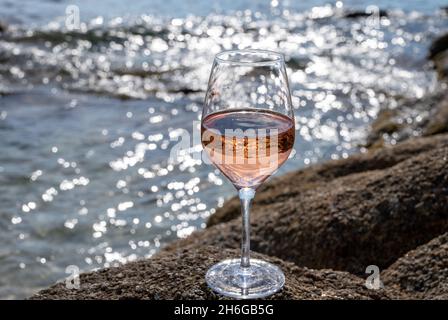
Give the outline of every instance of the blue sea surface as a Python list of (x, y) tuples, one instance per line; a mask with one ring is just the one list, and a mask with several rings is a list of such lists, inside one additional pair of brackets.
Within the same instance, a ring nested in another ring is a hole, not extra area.
[[(30, 25), (46, 23), (65, 15), (65, 11), (68, 5), (74, 5), (79, 6), (82, 20), (90, 20), (98, 16), (108, 19), (116, 17), (137, 16), (144, 14), (174, 18), (185, 17), (190, 15), (199, 16), (205, 16), (213, 14), (227, 14), (239, 11), (249, 10), (253, 12), (260, 12), (267, 13), (280, 8), (297, 12), (309, 10), (310, 8), (322, 6), (329, 4), (335, 5), (337, 1), (309, 0), (304, 1), (248, 0), (165, 0), (135, 1), (130, 5), (129, 1), (113, 0), (90, 1), (86, 0), (23, 0), (19, 1), (7, 0), (0, 0), (0, 17), (5, 20), (15, 21)], [(428, 1), (420, 0), (399, 1), (387, 0), (348, 0), (339, 2), (345, 7), (355, 10), (365, 10), (368, 6), (375, 5), (384, 10), (397, 9), (408, 12), (415, 11), (430, 14), (448, 5), (447, 0), (432, 0)]]
[[(109, 0), (98, 1), (0, 0), (0, 57), (0, 299), (24, 298), (66, 276), (66, 268), (73, 264), (83, 271), (116, 265), (154, 254), (167, 243), (205, 227), (205, 222), (236, 190), (213, 166), (204, 164), (200, 159), (201, 145), (193, 137), (198, 128), (204, 95), (214, 55), (225, 49), (259, 48), (283, 52), (286, 58), (296, 121), (296, 141), (293, 154), (277, 175), (328, 159), (344, 158), (359, 150), (371, 122), (382, 108), (393, 108), (403, 101), (419, 101), (440, 90), (434, 71), (425, 58), (431, 41), (448, 30), (446, 1), (286, 1), (188, 1), (160, 0), (136, 2)], [(379, 19), (368, 17), (346, 18), (348, 12), (371, 10), (373, 4), (388, 13)], [(191, 147), (186, 153), (173, 157), (171, 151), (186, 131), (191, 137)], [(73, 11), (69, 4), (79, 9), (80, 25), (67, 25)]]

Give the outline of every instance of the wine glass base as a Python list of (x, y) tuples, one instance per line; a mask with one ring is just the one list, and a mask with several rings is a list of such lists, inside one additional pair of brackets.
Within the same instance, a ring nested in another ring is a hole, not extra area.
[(250, 266), (245, 268), (241, 267), (241, 259), (229, 259), (220, 262), (212, 266), (206, 273), (206, 281), (209, 287), (214, 291), (222, 295), (238, 299), (250, 299), (266, 297), (273, 294), (281, 289), (285, 282), (285, 278), (283, 272), (276, 266), (270, 263), (256, 259), (250, 259)]

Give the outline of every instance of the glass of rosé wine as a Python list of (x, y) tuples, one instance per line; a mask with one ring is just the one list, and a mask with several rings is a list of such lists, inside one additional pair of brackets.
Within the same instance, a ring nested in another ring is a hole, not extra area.
[(221, 52), (215, 56), (210, 76), (202, 114), (201, 131), (202, 144), (208, 158), (232, 183), (238, 191), (242, 209), (242, 235), (241, 258), (224, 260), (212, 266), (206, 273), (206, 281), (210, 288), (220, 294), (234, 298), (247, 299), (266, 297), (278, 291), (283, 287), (285, 280), (284, 275), (278, 267), (268, 262), (250, 258), (250, 205), (258, 187), (278, 169), (288, 158), (293, 148), (295, 136), (295, 122), (284, 58), (282, 54), (264, 50), (235, 50)]

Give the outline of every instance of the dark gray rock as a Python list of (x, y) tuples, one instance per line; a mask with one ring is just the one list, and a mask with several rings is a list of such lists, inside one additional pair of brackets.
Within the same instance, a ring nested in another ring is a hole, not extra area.
[(429, 57), (430, 59), (434, 59), (437, 55), (448, 50), (448, 33), (439, 37), (433, 41), (430, 47), (429, 52)]
[(6, 23), (5, 23), (1, 21), (0, 22), (0, 33), (6, 32), (7, 28), (7, 27)]
[(445, 81), (448, 76), (448, 33), (447, 33), (434, 40), (430, 48), (428, 57), (432, 61), (440, 79)]
[(448, 299), (448, 232), (438, 237), (408, 253), (399, 259), (384, 272), (381, 277), (386, 287), (407, 295), (408, 298), (419, 299)]
[[(342, 16), (345, 18), (350, 19), (354, 19), (370, 17), (373, 14), (365, 11), (348, 11)], [(379, 10), (379, 12), (378, 12), (380, 17), (388, 17), (388, 15), (387, 11), (383, 10)]]

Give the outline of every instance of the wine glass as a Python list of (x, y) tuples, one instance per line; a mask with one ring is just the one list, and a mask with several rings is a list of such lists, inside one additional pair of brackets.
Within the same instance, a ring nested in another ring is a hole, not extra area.
[(210, 288), (222, 295), (243, 299), (260, 298), (273, 294), (283, 287), (285, 279), (281, 270), (273, 264), (257, 259), (250, 259), (250, 206), (257, 188), (286, 161), (294, 145), (295, 125), (289, 87), (283, 54), (264, 50), (234, 50), (219, 53), (215, 57), (211, 72), (202, 115), (201, 130), (202, 145), (209, 160), (231, 181), (238, 191), (242, 209), (242, 248), (241, 259), (231, 259), (222, 261), (210, 268), (206, 275), (206, 281)]

